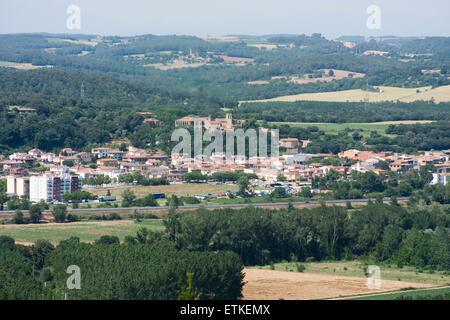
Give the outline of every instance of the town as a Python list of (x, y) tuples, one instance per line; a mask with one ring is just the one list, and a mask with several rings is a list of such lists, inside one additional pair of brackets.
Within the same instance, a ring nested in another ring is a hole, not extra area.
[[(426, 166), (433, 166), (437, 169), (432, 174), (431, 184), (448, 184), (450, 174), (450, 150), (429, 151), (419, 155), (400, 154), (391, 152), (360, 151), (352, 149), (334, 154), (315, 154), (301, 153), (310, 141), (293, 138), (280, 139), (279, 145), (285, 152), (277, 157), (259, 157), (247, 158), (239, 154), (229, 159), (224, 152), (213, 152), (210, 157), (200, 154), (193, 158), (187, 154), (167, 154), (161, 151), (150, 152), (144, 149), (128, 146), (121, 150), (110, 147), (93, 147), (90, 152), (78, 152), (65, 147), (57, 154), (33, 148), (26, 153), (14, 153), (0, 161), (4, 174), (2, 178), (7, 180), (7, 197), (27, 197), (34, 203), (42, 201), (54, 203), (63, 201), (63, 194), (84, 190), (96, 191), (92, 186), (107, 188), (119, 185), (127, 185), (123, 178), (128, 174), (139, 173), (145, 178), (155, 180), (159, 179), (172, 183), (182, 183), (186, 180), (207, 183), (221, 182), (207, 177), (219, 173), (233, 172), (252, 175), (252, 197), (270, 194), (274, 190), (274, 186), (282, 186), (289, 195), (298, 195), (307, 187), (313, 194), (330, 193), (334, 191), (313, 186), (313, 180), (327, 176), (330, 171), (334, 171), (345, 180), (349, 180), (353, 171), (362, 173), (369, 172), (381, 175), (391, 172), (405, 173), (409, 170), (419, 170)], [(200, 124), (204, 129), (212, 129), (230, 130), (244, 122), (239, 120), (234, 122), (230, 113), (225, 119), (186, 117), (175, 121), (176, 126)], [(331, 159), (349, 160), (344, 164), (336, 165), (324, 164)], [(189, 173), (198, 173), (204, 178), (190, 178)], [(191, 195), (204, 199), (204, 195)], [(228, 194), (221, 194), (220, 197), (228, 197)], [(131, 185), (137, 181), (128, 181)]]
[[(169, 319), (199, 315), (213, 319), (232, 314), (249, 314), (283, 319), (305, 308), (282, 300), (450, 300), (450, 45), (448, 0), (391, 2), (369, 5), (359, 1), (242, 1), (238, 2), (164, 1), (108, 1), (107, 7), (94, 1), (38, 1), (0, 1), (1, 30), (0, 35), (0, 300), (122, 300), (156, 300), (139, 304)], [(101, 311), (123, 307), (117, 301)], [(169, 304), (160, 300), (181, 300)]]

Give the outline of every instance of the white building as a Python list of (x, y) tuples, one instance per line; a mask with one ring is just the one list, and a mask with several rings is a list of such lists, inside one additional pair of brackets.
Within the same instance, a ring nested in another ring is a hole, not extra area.
[(450, 180), (450, 173), (446, 172), (442, 172), (444, 173), (433, 173), (433, 178), (431, 182), (432, 185), (437, 184), (441, 184), (446, 185)]
[(108, 156), (113, 150), (112, 148), (102, 147), (98, 147), (100, 148), (93, 148), (91, 151), (92, 154), (98, 158), (100, 158)]
[(34, 176), (30, 177), (30, 183), (29, 187), (30, 191), (30, 200), (33, 202), (38, 202), (41, 200), (48, 202), (55, 200), (62, 200), (62, 194), (73, 192), (82, 189), (82, 181), (81, 177), (68, 175), (68, 174), (57, 175), (49, 174), (45, 174), (40, 176)]
[(7, 179), (7, 194), (16, 195), (20, 197), (24, 195), (30, 194), (29, 193), (29, 177), (8, 176)]

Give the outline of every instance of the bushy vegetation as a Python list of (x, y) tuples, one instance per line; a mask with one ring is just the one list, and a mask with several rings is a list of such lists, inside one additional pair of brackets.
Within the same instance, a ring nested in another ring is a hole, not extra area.
[[(103, 236), (93, 244), (80, 243), (77, 237), (62, 241), (55, 249), (49, 242), (40, 241), (31, 247), (15, 245), (14, 240), (8, 237), (0, 237), (0, 299), (63, 299), (67, 292), (69, 299), (177, 299), (182, 293), (188, 274), (192, 274), (192, 290), (202, 299), (237, 299), (241, 297), (243, 283), (242, 264), (236, 254), (229, 252), (190, 252), (186, 250), (177, 250), (169, 243), (164, 242), (153, 243), (118, 244), (116, 237)], [(67, 290), (66, 283), (68, 277), (67, 268), (71, 265), (77, 265), (81, 272), (81, 290)]]
[(387, 261), (401, 266), (410, 265), (420, 268), (450, 270), (449, 233), (450, 221), (448, 209), (406, 209), (398, 206), (373, 203), (349, 214), (345, 208), (337, 206), (298, 210), (293, 208), (275, 211), (249, 207), (239, 210), (226, 209), (210, 211), (202, 210), (169, 216), (167, 226), (179, 248), (201, 251), (231, 250), (237, 253), (246, 265), (262, 265), (291, 259), (294, 255), (298, 261), (310, 261), (328, 259), (350, 259), (362, 256), (371, 256), (380, 262)]

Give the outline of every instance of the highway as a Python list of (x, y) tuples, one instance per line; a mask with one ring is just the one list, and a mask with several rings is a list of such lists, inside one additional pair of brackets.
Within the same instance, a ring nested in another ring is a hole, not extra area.
[[(188, 210), (204, 208), (205, 209), (232, 208), (243, 208), (250, 205), (256, 207), (283, 207), (289, 205), (289, 202), (275, 202), (273, 203), (254, 203), (232, 204), (211, 204), (205, 205), (201, 204), (195, 205), (179, 206), (178, 210)], [(74, 209), (68, 208), (67, 212), (74, 213), (96, 212), (100, 213), (105, 212), (122, 212), (138, 210), (159, 211), (169, 210), (167, 206), (161, 206), (159, 207), (137, 207), (115, 208), (82, 208)], [(368, 202), (369, 199), (346, 199), (342, 200), (328, 200), (324, 202), (327, 204), (344, 204), (348, 201), (355, 203), (361, 203)], [(311, 205), (315, 205), (319, 204), (319, 201), (303, 201), (301, 202), (291, 202), (293, 206)], [(0, 214), (14, 214), (16, 210), (6, 210), (4, 211), (0, 211)], [(409, 199), (409, 197), (398, 197), (397, 199), (400, 201)], [(385, 197), (382, 201), (390, 201), (390, 197)], [(46, 213), (51, 213), (50, 209), (43, 212)], [(28, 210), (22, 210), (23, 213), (28, 213)], [(370, 200), (375, 201), (375, 199), (370, 199)]]

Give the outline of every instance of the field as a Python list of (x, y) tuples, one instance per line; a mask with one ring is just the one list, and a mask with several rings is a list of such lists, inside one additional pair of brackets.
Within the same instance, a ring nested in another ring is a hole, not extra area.
[(51, 43), (55, 43), (66, 42), (77, 45), (88, 45), (94, 47), (98, 45), (99, 41), (92, 41), (79, 39), (77, 40), (68, 39), (52, 38), (47, 38), (48, 42)]
[(429, 284), (387, 280), (382, 279), (381, 285), (381, 289), (369, 289), (367, 286), (367, 279), (364, 277), (356, 277), (325, 274), (304, 273), (274, 270), (254, 269), (243, 269), (246, 275), (244, 281), (248, 282), (244, 287), (243, 291), (244, 299), (249, 300), (274, 300), (278, 299), (293, 300), (299, 300), (320, 299), (359, 294), (371, 294), (379, 292), (397, 290), (404, 288), (424, 288), (433, 286)]
[(121, 193), (126, 189), (130, 189), (135, 192), (138, 197), (147, 195), (149, 193), (165, 193), (169, 196), (173, 194), (180, 196), (192, 196), (194, 195), (211, 193), (213, 194), (222, 193), (228, 191), (235, 191), (235, 185), (222, 185), (200, 184), (170, 184), (172, 185), (149, 186), (135, 186), (115, 188), (89, 189), (85, 189), (93, 194), (100, 195), (106, 195), (108, 189), (112, 193), (110, 194), (116, 196), (120, 201), (121, 197)]
[[(435, 102), (450, 102), (450, 86), (444, 86), (433, 89), (431, 87), (411, 88), (406, 88), (388, 87), (380, 86), (381, 92), (368, 92), (369, 102), (396, 101), (410, 102), (420, 100), (430, 100), (433, 98)], [(256, 102), (279, 101), (291, 102), (300, 101), (319, 101), (342, 102), (356, 102), (365, 101), (367, 95), (366, 91), (359, 89), (353, 89), (355, 90), (350, 90), (316, 93), (310, 93), (277, 97), (275, 98), (262, 100), (244, 101), (247, 102)]]
[(160, 63), (152, 64), (146, 64), (142, 66), (147, 67), (153, 67), (162, 70), (167, 70), (185, 68), (189, 67), (190, 68), (200, 67), (206, 64), (204, 63), (188, 63), (181, 59), (176, 59), (178, 60), (174, 60), (170, 63), (164, 64)]
[(54, 66), (37, 66), (33, 65), (30, 63), (20, 63), (4, 61), (0, 61), (0, 67), (8, 67), (17, 69), (22, 70), (30, 70), (44, 68), (50, 68)]
[[(405, 289), (449, 286), (450, 282), (450, 276), (437, 272), (432, 273), (426, 272), (418, 272), (414, 267), (407, 267), (399, 268), (380, 264), (381, 274), (381, 288), (377, 290), (367, 288), (367, 279), (365, 275), (367, 264), (360, 261), (336, 261), (331, 262), (321, 262), (301, 263), (305, 268), (302, 273), (297, 272), (297, 263), (275, 263), (272, 271), (270, 266), (258, 267), (248, 267), (245, 271), (247, 284), (244, 288), (244, 299), (312, 299), (335, 298), (346, 296), (363, 295), (372, 295), (389, 291), (389, 295), (365, 297), (363, 298), (391, 299), (395, 298), (394, 293)], [(399, 293), (405, 294), (406, 290)]]
[[(303, 78), (294, 77), (290, 77), (290, 79), (288, 82), (299, 84), (303, 84), (319, 82), (328, 82), (334, 80), (339, 80), (350, 77), (351, 74), (353, 79), (354, 78), (361, 78), (365, 76), (365, 74), (342, 70), (332, 69), (320, 69), (320, 71), (324, 72), (325, 76), (317, 78), (309, 78), (307, 73)], [(329, 76), (328, 74), (330, 70), (333, 70), (334, 74), (333, 76)]]
[(426, 120), (404, 120), (402, 121), (390, 121), (367, 123), (316, 123), (294, 122), (270, 122), (270, 124), (274, 124), (279, 125), (286, 124), (293, 127), (300, 127), (305, 128), (313, 126), (317, 127), (321, 130), (327, 133), (336, 133), (345, 129), (345, 128), (349, 128), (353, 130), (358, 129), (363, 129), (362, 135), (369, 135), (371, 131), (376, 131), (381, 134), (384, 134), (389, 125), (424, 123), (430, 123), (434, 121)]
[(450, 287), (444, 287), (446, 288), (428, 289), (423, 289), (417, 290), (396, 292), (396, 293), (381, 294), (365, 296), (354, 298), (349, 298), (345, 300), (394, 300), (399, 298), (418, 299), (421, 297), (428, 297), (433, 298), (438, 295), (450, 295)]
[(247, 43), (247, 46), (252, 47), (257, 47), (255, 48), (261, 49), (263, 48), (267, 50), (272, 50), (277, 48), (277, 45), (273, 44), (255, 43)]
[(136, 224), (134, 220), (95, 221), (77, 222), (61, 224), (56, 223), (19, 225), (0, 225), (0, 235), (4, 235), (9, 236), (15, 239), (16, 243), (27, 244), (31, 244), (40, 239), (45, 239), (55, 244), (62, 240), (75, 236), (79, 237), (81, 241), (90, 242), (94, 241), (104, 235), (117, 235), (122, 242), (127, 235), (134, 235), (142, 226), (152, 230), (163, 230), (163, 224), (162, 220), (156, 219), (151, 220), (145, 220)]
[[(450, 276), (437, 272), (432, 273), (426, 272), (418, 272), (414, 267), (407, 267), (399, 268), (392, 266), (384, 265), (380, 265), (381, 273), (381, 278), (385, 280), (390, 280), (439, 285), (441, 286), (450, 284)], [(366, 264), (360, 261), (333, 261), (331, 262), (321, 262), (299, 263), (306, 267), (305, 268), (304, 273), (321, 274), (339, 276), (361, 277), (365, 277)], [(297, 271), (295, 263), (284, 262), (274, 264), (275, 270), (296, 272)], [(263, 269), (270, 269), (270, 266), (264, 266)], [(251, 267), (255, 269), (260, 267)]]

